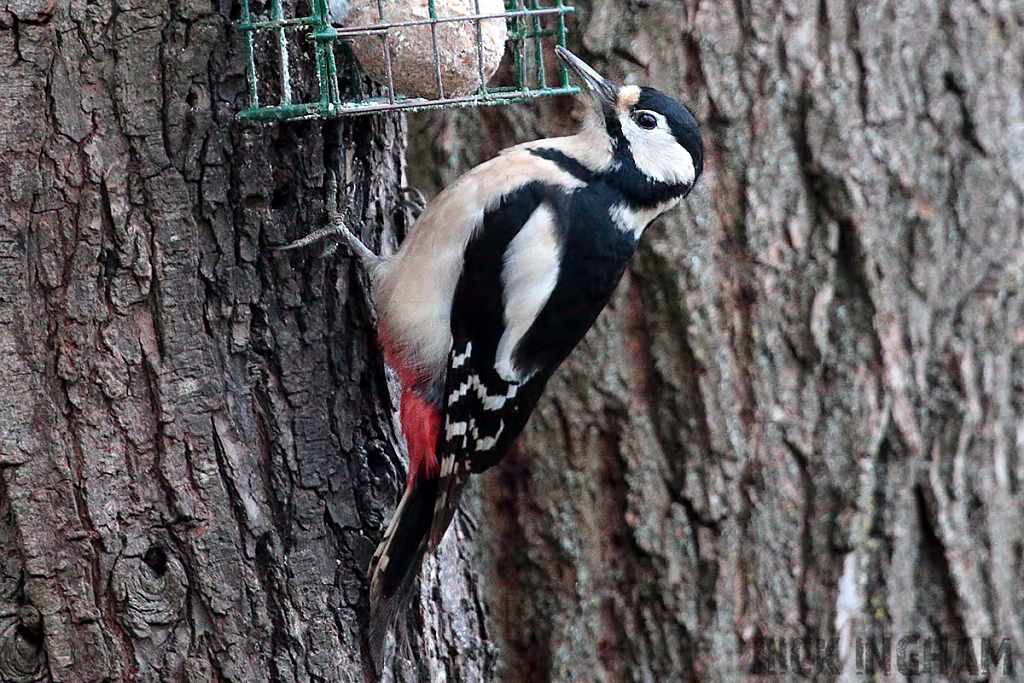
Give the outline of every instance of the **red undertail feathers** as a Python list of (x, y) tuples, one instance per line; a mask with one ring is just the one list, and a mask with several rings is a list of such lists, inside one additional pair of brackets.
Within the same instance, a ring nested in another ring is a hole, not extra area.
[(407, 486), (411, 487), (416, 479), (432, 479), (438, 477), (439, 467), (435, 450), (441, 417), (436, 407), (432, 405), (413, 388), (403, 388), (400, 409), (401, 427), (407, 443), (410, 461)]
[(436, 455), (436, 445), (441, 420), (441, 416), (437, 406), (431, 404), (417, 388), (424, 382), (408, 366), (385, 331), (381, 329), (378, 336), (380, 345), (388, 365), (394, 369), (402, 386), (399, 415), (403, 434), (406, 440), (409, 457), (409, 466), (407, 486), (411, 487), (417, 478), (437, 478), (439, 467)]

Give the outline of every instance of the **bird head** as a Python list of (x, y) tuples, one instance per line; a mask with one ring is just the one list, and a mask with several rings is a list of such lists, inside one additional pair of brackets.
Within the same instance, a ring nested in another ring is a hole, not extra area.
[(618, 172), (626, 175), (639, 174), (638, 182), (653, 189), (670, 190), (677, 196), (686, 196), (703, 171), (703, 144), (697, 123), (690, 111), (679, 102), (654, 88), (619, 84), (603, 77), (581, 59), (563, 47), (557, 45), (556, 52), (568, 69), (580, 79), (601, 113), (605, 130), (611, 141), (614, 162)]

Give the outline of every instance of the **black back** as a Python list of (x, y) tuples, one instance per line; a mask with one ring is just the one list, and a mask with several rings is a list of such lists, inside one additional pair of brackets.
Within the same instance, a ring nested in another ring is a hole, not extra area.
[(541, 204), (548, 204), (560, 222), (555, 226), (563, 255), (557, 282), (545, 306), (519, 344), (513, 358), (518, 370), (529, 377), (499, 413), (484, 412), (482, 402), (472, 392), (452, 406), (442, 406), (451, 422), (473, 419), (479, 437), (499, 436), (496, 447), (477, 453), (465, 438), (446, 440), (443, 424), (438, 446), (439, 460), (457, 450), (470, 459), (473, 471), (481, 471), (497, 463), (521, 432), (542, 393), (547, 380), (587, 332), (612, 295), (636, 247), (636, 236), (618, 229), (610, 218), (609, 207), (623, 200), (620, 193), (603, 182), (593, 182), (571, 193), (557, 186), (531, 183), (505, 197), (495, 209), (487, 213), (481, 230), (466, 248), (463, 273), (456, 289), (452, 309), (453, 354), (459, 355), (471, 343), (472, 353), (458, 369), (449, 368), (445, 393), (449, 395), (473, 375), (486, 386), (489, 396), (504, 395), (510, 386), (493, 368), (498, 345), (505, 328), (502, 277), (505, 254), (512, 240)]

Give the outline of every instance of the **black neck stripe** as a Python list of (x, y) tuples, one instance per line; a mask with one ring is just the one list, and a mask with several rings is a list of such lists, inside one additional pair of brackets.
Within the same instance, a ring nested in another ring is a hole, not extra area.
[(530, 150), (533, 155), (553, 162), (562, 169), (581, 181), (587, 183), (592, 182), (597, 178), (596, 174), (581, 163), (563, 152), (559, 150), (551, 148), (538, 148)]
[(575, 159), (561, 151), (553, 148), (536, 148), (529, 151), (532, 155), (554, 162), (563, 170), (584, 183), (601, 182), (619, 190), (630, 205), (643, 208), (652, 208), (667, 201), (684, 196), (690, 191), (692, 185), (675, 185), (655, 181), (644, 175), (627, 155), (615, 154), (615, 158), (622, 156), (628, 157), (619, 161), (617, 168), (598, 172), (593, 171)]

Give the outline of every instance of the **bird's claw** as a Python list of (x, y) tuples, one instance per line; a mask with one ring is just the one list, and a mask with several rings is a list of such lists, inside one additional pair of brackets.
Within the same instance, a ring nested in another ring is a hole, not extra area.
[(344, 216), (338, 209), (337, 204), (338, 188), (337, 177), (333, 171), (329, 171), (326, 189), (326, 210), (328, 218), (328, 225), (313, 231), (301, 238), (285, 245), (276, 248), (277, 252), (295, 249), (324, 241), (328, 242), (317, 258), (327, 258), (334, 254), (337, 250), (339, 243), (343, 242), (347, 244), (355, 256), (367, 265), (373, 265), (379, 261), (379, 257), (370, 250), (346, 227)]
[(399, 188), (398, 193), (402, 196), (401, 205), (410, 211), (414, 220), (419, 218), (419, 217), (425, 209), (427, 205), (426, 199), (421, 191), (414, 187), (408, 186)]
[(340, 241), (349, 241), (355, 238), (342, 223), (333, 223), (313, 231), (301, 238), (285, 245), (275, 248), (276, 251), (292, 250), (320, 242), (326, 240), (330, 240), (317, 258), (325, 258), (330, 256), (336, 251)]

